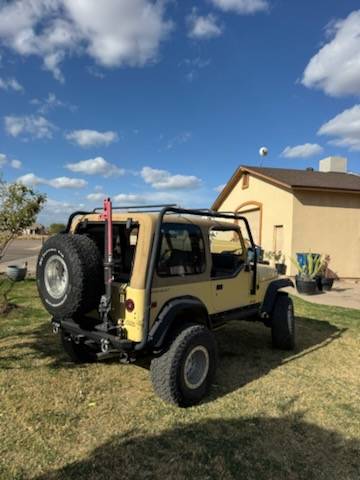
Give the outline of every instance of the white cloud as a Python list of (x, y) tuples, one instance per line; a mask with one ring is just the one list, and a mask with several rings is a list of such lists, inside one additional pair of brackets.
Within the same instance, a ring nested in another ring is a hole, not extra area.
[(23, 115), (25, 116), (7, 116), (4, 118), (5, 124), (5, 129), (8, 134), (16, 138), (21, 135), (27, 136), (38, 139), (48, 138), (48, 139), (52, 138), (55, 127), (52, 123), (42, 116), (29, 115), (29, 116)]
[(91, 201), (100, 201), (104, 199), (105, 198), (105, 194), (101, 192), (93, 192), (95, 193), (88, 194), (86, 198)]
[(166, 2), (146, 0), (88, 0), (84, 1), (62, 0), (17, 0), (12, 2), (4, 3), (0, 6), (0, 39), (3, 44), (23, 56), (36, 55), (43, 59), (44, 68), (52, 72), (55, 78), (64, 81), (60, 67), (65, 58), (72, 54), (88, 54), (99, 64), (106, 67), (113, 67), (126, 65), (141, 66), (156, 59), (160, 45), (171, 29), (172, 24), (164, 18)]
[(234, 12), (240, 14), (253, 14), (261, 11), (265, 11), (269, 9), (269, 4), (267, 0), (211, 0), (212, 4), (217, 7), (226, 12)]
[(16, 169), (20, 169), (22, 166), (22, 162), (16, 159), (14, 159), (10, 161), (11, 168), (12, 167)]
[(16, 159), (9, 159), (7, 155), (2, 153), (0, 153), (0, 167), (4, 166), (7, 164), (11, 166), (12, 168), (16, 169), (20, 169), (22, 165), (22, 162)]
[(85, 187), (87, 184), (86, 180), (81, 179), (71, 178), (63, 176), (64, 177), (58, 177), (47, 181), (47, 184), (55, 188), (81, 188)]
[(190, 141), (192, 137), (192, 136), (191, 132), (185, 131), (168, 140), (165, 147), (166, 150), (170, 150), (172, 149), (176, 146), (184, 144)]
[(26, 185), (30, 185), (34, 186), (41, 185), (45, 185), (50, 186), (57, 189), (66, 188), (72, 188), (76, 189), (85, 187), (87, 184), (86, 180), (66, 177), (59, 177), (51, 179), (47, 179), (37, 176), (33, 173), (29, 173), (22, 176), (17, 179), (17, 181)]
[(57, 108), (66, 108), (71, 111), (76, 111), (77, 107), (67, 102), (64, 102), (58, 99), (54, 93), (50, 92), (47, 97), (43, 99), (39, 99), (35, 98), (30, 101), (31, 104), (37, 107), (37, 112), (43, 115), (48, 113), (48, 112)]
[(321, 127), (318, 132), (319, 135), (325, 135), (335, 137), (330, 143), (337, 146), (346, 147), (353, 151), (360, 151), (360, 104), (358, 104), (353, 107), (344, 111), (333, 118), (323, 125)]
[(72, 203), (57, 200), (48, 197), (43, 209), (38, 217), (38, 221), (43, 224), (47, 225), (58, 222), (61, 223), (66, 223), (68, 216), (72, 213), (77, 210), (82, 210), (85, 205)]
[(294, 146), (293, 147), (287, 146), (282, 152), (281, 156), (287, 158), (307, 158), (312, 156), (317, 155), (323, 152), (323, 147), (317, 144), (305, 143), (305, 144)]
[(202, 39), (207, 39), (217, 37), (222, 34), (222, 27), (218, 24), (218, 20), (213, 14), (209, 14), (205, 16), (197, 15), (197, 9), (194, 7), (192, 12), (187, 18), (188, 25), (189, 29), (188, 33), (189, 37), (193, 38)]
[(24, 90), (23, 86), (14, 78), (9, 78), (5, 79), (0, 77), (0, 89), (7, 90), (5, 91), (12, 90), (18, 92), (23, 92)]
[(125, 170), (120, 168), (114, 164), (108, 162), (102, 157), (96, 157), (96, 158), (85, 160), (75, 163), (70, 163), (66, 165), (66, 168), (74, 172), (87, 174), (88, 175), (101, 175), (105, 177), (108, 177), (116, 175), (123, 175), (125, 172)]
[(223, 184), (219, 185), (213, 189), (218, 193), (219, 193), (225, 188), (226, 184)]
[(116, 204), (120, 205), (140, 205), (163, 204), (169, 203), (174, 204), (178, 204), (181, 199), (178, 195), (171, 194), (167, 192), (144, 192), (146, 193), (136, 194), (130, 193), (124, 194), (120, 194), (116, 195), (113, 199)]
[(351, 13), (346, 19), (338, 21), (332, 24), (327, 33), (333, 38), (317, 52), (318, 53), (311, 59), (304, 72), (302, 82), (307, 87), (312, 87), (320, 89), (329, 95), (334, 96), (338, 96), (350, 94), (360, 95), (360, 10)]
[(116, 132), (112, 131), (99, 132), (95, 130), (84, 129), (82, 130), (75, 130), (65, 135), (66, 139), (74, 142), (81, 147), (87, 148), (88, 147), (104, 145), (106, 146), (118, 140), (118, 136)]
[(165, 170), (154, 169), (150, 167), (144, 166), (140, 173), (145, 183), (150, 184), (153, 188), (158, 189), (192, 189), (200, 187), (201, 181), (198, 177), (194, 176), (178, 175), (173, 175), (169, 172)]

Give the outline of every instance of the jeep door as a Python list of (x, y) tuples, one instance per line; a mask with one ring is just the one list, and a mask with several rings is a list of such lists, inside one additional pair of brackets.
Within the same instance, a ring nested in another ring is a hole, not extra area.
[(251, 282), (251, 273), (247, 265), (246, 258), (247, 254), (243, 238), (239, 227), (235, 225), (228, 226), (218, 226), (214, 227), (209, 230), (209, 242), (212, 265), (211, 272), (211, 282), (213, 313), (217, 313), (235, 309), (255, 302), (255, 297), (250, 296)]

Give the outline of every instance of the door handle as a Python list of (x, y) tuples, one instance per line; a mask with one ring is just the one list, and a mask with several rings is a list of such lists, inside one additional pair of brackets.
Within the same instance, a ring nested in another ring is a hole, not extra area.
[(217, 284), (216, 286), (216, 290), (223, 290), (223, 284)]

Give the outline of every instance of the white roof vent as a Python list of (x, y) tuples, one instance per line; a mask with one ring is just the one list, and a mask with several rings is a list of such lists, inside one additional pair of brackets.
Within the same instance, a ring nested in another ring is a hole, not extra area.
[(347, 173), (347, 159), (348, 158), (331, 156), (326, 158), (322, 160), (320, 160), (319, 167), (319, 171), (322, 172), (330, 172)]

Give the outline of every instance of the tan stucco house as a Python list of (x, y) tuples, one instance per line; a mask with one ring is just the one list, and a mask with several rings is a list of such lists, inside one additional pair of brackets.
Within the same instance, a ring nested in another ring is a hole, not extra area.
[(219, 211), (239, 211), (247, 217), (251, 225), (255, 242), (267, 251), (281, 250), (285, 254), (288, 274), (293, 275), (297, 272), (288, 257), (295, 257), (296, 252), (310, 252), (331, 255), (331, 269), (343, 278), (360, 278), (360, 175), (347, 173), (346, 168), (346, 159), (330, 157), (320, 161), (320, 170), (309, 169), (303, 170), (241, 166), (235, 172), (215, 201), (212, 208)]

